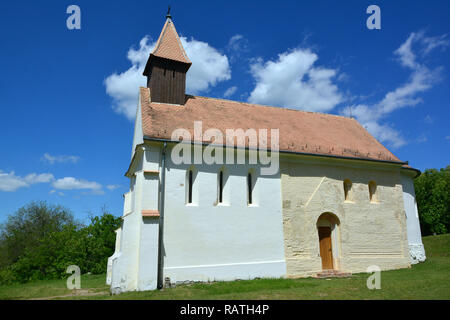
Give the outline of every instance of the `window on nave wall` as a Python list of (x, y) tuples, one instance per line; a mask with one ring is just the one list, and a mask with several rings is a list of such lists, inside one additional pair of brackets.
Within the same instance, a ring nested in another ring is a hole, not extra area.
[(253, 176), (251, 170), (247, 175), (247, 187), (248, 199), (248, 203), (249, 205), (253, 204)]
[(352, 187), (352, 183), (351, 180), (347, 179), (345, 179), (343, 183), (344, 193), (344, 197), (345, 201), (353, 201)]
[(224, 173), (223, 169), (219, 171), (218, 184), (218, 203), (223, 203), (223, 198), (224, 180)]
[(375, 181), (370, 181), (368, 185), (369, 191), (370, 202), (378, 202), (377, 195), (377, 185)]
[(192, 195), (193, 177), (193, 172), (191, 168), (188, 173), (188, 203), (192, 203)]
[(186, 188), (186, 204), (197, 204), (197, 200), (196, 183), (197, 169), (196, 171), (195, 167), (192, 167), (187, 170), (186, 175), (185, 190)]
[(217, 173), (217, 197), (216, 204), (221, 205), (230, 205), (230, 189), (229, 191), (230, 186), (228, 186), (229, 171), (227, 167), (224, 166), (218, 170)]

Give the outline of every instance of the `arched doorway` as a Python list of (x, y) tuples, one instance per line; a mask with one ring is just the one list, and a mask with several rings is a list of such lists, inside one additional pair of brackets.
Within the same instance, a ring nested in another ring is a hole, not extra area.
[(322, 263), (322, 270), (329, 270), (338, 269), (336, 256), (338, 256), (338, 236), (337, 232), (339, 224), (339, 220), (334, 214), (328, 213), (324, 213), (317, 219), (317, 226), (319, 241), (319, 251)]

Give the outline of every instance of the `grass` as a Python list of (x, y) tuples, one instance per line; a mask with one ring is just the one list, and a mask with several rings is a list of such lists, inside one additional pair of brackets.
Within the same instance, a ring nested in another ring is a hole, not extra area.
[(366, 286), (367, 274), (356, 274), (349, 278), (323, 279), (304, 278), (300, 279), (267, 279), (226, 282), (218, 282), (206, 284), (181, 285), (176, 287), (159, 291), (135, 292), (130, 292), (112, 296), (109, 293), (109, 287), (105, 285), (105, 275), (83, 275), (81, 280), (82, 292), (75, 296), (67, 289), (65, 280), (49, 280), (6, 286), (0, 286), (0, 299), (22, 299), (43, 298), (66, 299), (221, 299), (225, 300), (240, 299), (383, 299), (450, 299), (450, 234), (424, 237), (423, 241), (427, 256), (427, 260), (408, 269), (381, 272), (381, 290), (369, 290)]

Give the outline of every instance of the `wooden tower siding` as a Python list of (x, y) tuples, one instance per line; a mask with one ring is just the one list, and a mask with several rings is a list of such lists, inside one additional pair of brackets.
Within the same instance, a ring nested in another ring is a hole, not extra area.
[(147, 82), (147, 86), (150, 88), (151, 98), (152, 101), (157, 102), (183, 105), (185, 101), (185, 96), (186, 74), (187, 69), (185, 64), (176, 62), (172, 60), (162, 59), (157, 57), (153, 57)]

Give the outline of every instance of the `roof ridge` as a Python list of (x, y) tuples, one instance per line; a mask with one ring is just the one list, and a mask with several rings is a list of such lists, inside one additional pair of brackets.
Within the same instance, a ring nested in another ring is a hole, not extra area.
[(354, 120), (358, 122), (355, 118), (342, 115), (339, 115), (321, 112), (295, 109), (290, 107), (275, 106), (260, 104), (252, 103), (227, 99), (221, 98), (208, 97), (196, 95), (192, 95), (186, 94), (188, 96), (213, 100), (219, 100), (223, 101), (236, 103), (249, 105), (252, 106), (262, 107), (267, 108), (274, 108), (284, 110), (300, 112), (304, 113), (317, 114), (321, 115), (330, 116), (347, 119)]

